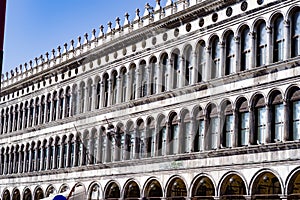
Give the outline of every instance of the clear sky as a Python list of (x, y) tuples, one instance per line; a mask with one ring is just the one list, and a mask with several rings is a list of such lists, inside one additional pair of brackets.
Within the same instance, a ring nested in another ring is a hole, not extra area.
[[(7, 0), (6, 20), (4, 50), (4, 62), (3, 73), (15, 68), (22, 64), (42, 55), (48, 52), (50, 53), (53, 48), (55, 49), (60, 45), (61, 47), (65, 43), (70, 43), (71, 39), (77, 40), (77, 36), (82, 36), (87, 32), (90, 36), (92, 31), (95, 27), (98, 36), (99, 31), (99, 27), (102, 23), (106, 27), (108, 21), (112, 21), (114, 25), (116, 17), (119, 16), (123, 22), (125, 13), (129, 12), (131, 21), (134, 17), (136, 8), (141, 9), (141, 16), (144, 12), (144, 5), (148, 2), (151, 6), (155, 6), (155, 0), (67, 0)], [(162, 0), (160, 5), (165, 6), (167, 0)]]

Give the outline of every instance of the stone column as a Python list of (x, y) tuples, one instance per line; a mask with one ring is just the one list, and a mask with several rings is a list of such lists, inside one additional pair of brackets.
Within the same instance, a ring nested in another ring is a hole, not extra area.
[(183, 131), (184, 131), (183, 127), (184, 129), (184, 122), (181, 121), (184, 119), (178, 119), (178, 139), (177, 144), (178, 148), (176, 153), (175, 151), (174, 154), (179, 154), (184, 152), (183, 145), (185, 141), (183, 140), (185, 139), (184, 136), (185, 138)]
[(6, 119), (7, 117), (6, 113), (4, 111), (4, 119), (3, 123), (4, 121), (3, 128), (3, 134), (7, 133), (7, 131), (8, 125), (6, 125), (7, 123)]
[(250, 56), (249, 69), (252, 69), (256, 67), (256, 59), (257, 61), (256, 55), (257, 55), (255, 36), (257, 35), (253, 32), (249, 32), (250, 44)]
[(218, 150), (221, 146), (222, 143), (223, 145), (223, 129), (225, 125), (225, 116), (226, 118), (225, 114), (219, 112), (218, 115), (218, 125), (217, 123), (218, 127), (218, 134), (216, 142), (216, 147)]
[(226, 64), (226, 60), (225, 55), (226, 57), (225, 49), (226, 51), (225, 46), (225, 45), (223, 41), (219, 43), (220, 51), (220, 62), (219, 69), (217, 69), (217, 72), (216, 77), (223, 77), (225, 74)]
[(290, 22), (289, 20), (285, 20), (284, 23), (284, 55), (283, 60), (286, 60), (291, 57), (291, 43), (290, 39), (291, 41), (290, 34)]
[(241, 50), (240, 45), (240, 37), (234, 37), (235, 45), (235, 56), (234, 61), (236, 68), (235, 66), (234, 72), (239, 72), (241, 68), (241, 59), (240, 56), (241, 54), (240, 50), (241, 52), (240, 48)]
[(211, 79), (211, 65), (212, 61), (211, 56), (211, 47), (207, 46), (209, 47), (205, 47), (206, 58), (206, 62), (205, 66), (203, 70), (203, 81), (207, 81)]
[(293, 135), (293, 133), (290, 133), (290, 122), (292, 119), (291, 113), (290, 110), (290, 104), (293, 103), (288, 100), (284, 101), (283, 100), (284, 110), (284, 131), (283, 142), (285, 142), (291, 139), (290, 136), (291, 135)]
[(272, 134), (271, 136), (272, 132), (272, 105), (268, 104), (266, 104), (266, 119), (267, 117), (266, 128), (265, 143), (271, 143), (275, 141), (272, 141)]
[(272, 33), (272, 28), (268, 26), (266, 28), (267, 39), (266, 43), (267, 41), (266, 57), (266, 65), (268, 65), (273, 62), (273, 48)]
[(89, 94), (89, 88), (90, 90), (88, 83), (87, 86), (84, 88), (85, 90), (84, 94), (85, 92), (85, 101), (83, 109), (83, 113), (84, 113), (89, 110), (89, 107), (91, 103), (90, 101)]
[(209, 135), (208, 130), (209, 132), (209, 118), (208, 120), (206, 113), (204, 116), (204, 148), (203, 146), (204, 151), (209, 149), (209, 143), (208, 139)]

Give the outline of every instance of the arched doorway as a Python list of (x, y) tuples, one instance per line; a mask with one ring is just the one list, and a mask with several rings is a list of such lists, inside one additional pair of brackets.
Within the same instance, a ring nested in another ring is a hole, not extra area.
[(39, 200), (44, 198), (44, 194), (42, 189), (40, 188), (38, 188), (35, 192), (34, 196), (34, 200)]
[(202, 177), (197, 178), (192, 189), (192, 199), (195, 200), (204, 200), (202, 199), (209, 200), (213, 200), (215, 195), (215, 188), (213, 183), (210, 178), (209, 178), (205, 176), (200, 176)]
[(3, 194), (3, 200), (10, 200), (10, 194), (9, 190), (5, 190)]
[(127, 200), (138, 200), (140, 197), (140, 190), (138, 184), (134, 181), (130, 181), (126, 186), (124, 190), (124, 199)]
[(300, 199), (300, 171), (299, 171), (295, 173), (290, 180), (287, 187), (288, 187), (287, 190), (288, 200), (296, 200)]
[(163, 198), (163, 193), (161, 185), (158, 181), (154, 179), (155, 180), (151, 180), (147, 185), (145, 189), (144, 195), (145, 199), (154, 200), (160, 200), (162, 196)]
[(169, 184), (167, 190), (167, 199), (172, 200), (172, 199), (181, 200), (185, 200), (187, 196), (187, 190), (186, 186), (184, 182), (181, 178), (174, 178)]
[(26, 200), (32, 200), (32, 194), (29, 188), (28, 188), (24, 191), (23, 198), (21, 199)]
[(252, 199), (257, 200), (262, 200), (266, 199), (279, 200), (281, 195), (282, 195), (281, 185), (278, 178), (272, 173), (270, 172), (265, 172), (256, 177), (255, 181), (253, 182), (252, 189)]
[(17, 189), (16, 188), (13, 192), (13, 195), (12, 200), (20, 200), (21, 198), (20, 191)]
[(105, 199), (114, 200), (116, 200), (120, 198), (120, 189), (118, 185), (119, 184), (117, 184), (114, 182), (113, 182), (109, 184), (105, 192)]
[(223, 200), (245, 200), (244, 195), (246, 195), (246, 189), (245, 184), (243, 180), (239, 175), (235, 174), (230, 174), (232, 175), (227, 176), (222, 183), (220, 193), (220, 199)]

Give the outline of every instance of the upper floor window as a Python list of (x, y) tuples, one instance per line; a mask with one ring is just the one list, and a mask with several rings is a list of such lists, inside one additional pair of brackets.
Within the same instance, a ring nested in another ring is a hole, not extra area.
[(226, 102), (222, 109), (223, 114), (222, 116), (222, 120), (224, 120), (223, 133), (223, 138), (222, 136), (223, 141), (222, 142), (224, 147), (232, 147), (232, 140), (234, 132), (234, 121), (232, 107), (230, 103), (228, 102)]
[(176, 113), (173, 113), (170, 118), (170, 130), (169, 147), (169, 154), (175, 154), (179, 153), (179, 131), (178, 122), (178, 118)]
[(157, 93), (157, 89), (158, 83), (157, 84), (158, 78), (158, 74), (159, 76), (158, 72), (157, 59), (158, 58), (154, 57), (150, 59), (150, 74), (151, 72), (150, 81), (150, 94), (155, 94)]
[(206, 140), (206, 144), (207, 150), (217, 149), (218, 132), (219, 126), (219, 119), (217, 109), (217, 107), (213, 104), (209, 106), (207, 114), (208, 124), (207, 131), (208, 129)]
[(235, 45), (234, 36), (232, 32), (231, 31), (228, 35), (227, 33), (226, 42), (226, 60), (225, 75), (227, 75), (231, 74), (235, 71), (234, 68), (236, 66), (235, 61)]
[(204, 117), (203, 110), (199, 108), (199, 109), (200, 110), (196, 111), (195, 118), (195, 124), (196, 124), (195, 128), (196, 130), (194, 138), (194, 152), (204, 151), (204, 135), (205, 131), (204, 124)]
[(266, 64), (267, 48), (267, 43), (266, 39), (267, 37), (266, 30), (266, 26), (265, 22), (260, 22), (257, 27), (256, 47), (256, 53), (257, 61), (256, 66), (261, 66)]
[(183, 132), (180, 135), (180, 139), (181, 137), (182, 141), (180, 141), (181, 154), (182, 153), (186, 153), (190, 152), (190, 137), (192, 130), (191, 123), (191, 119), (189, 114), (187, 110), (183, 115), (182, 121), (183, 129), (182, 127)]
[(271, 142), (282, 141), (283, 141), (284, 133), (284, 110), (283, 101), (281, 93), (277, 92), (273, 95), (271, 105), (272, 119), (272, 133)]
[(292, 41), (291, 45), (292, 49), (292, 57), (294, 57), (300, 55), (300, 11), (298, 10), (293, 14), (291, 22), (292, 22), (292, 26), (291, 24), (292, 30)]
[(168, 54), (164, 53), (162, 56), (160, 63), (160, 68), (162, 72), (161, 75), (161, 92), (163, 92), (167, 90), (168, 88), (169, 79), (169, 75), (167, 71), (168, 65), (167, 67), (168, 61)]
[(249, 113), (248, 104), (246, 99), (243, 99), (242, 101), (241, 99), (238, 105), (238, 132), (238, 138), (237, 143), (238, 141), (238, 146), (244, 146), (248, 145), (249, 141), (250, 117)]
[(130, 73), (129, 71), (131, 83), (130, 85), (131, 89), (130, 90), (131, 94), (130, 92), (130, 100), (132, 100), (136, 98), (136, 84), (137, 86), (136, 79), (136, 65), (134, 64), (133, 63), (130, 67)]
[(202, 41), (198, 44), (197, 48), (198, 58), (198, 71), (197, 69), (198, 73), (198, 82), (200, 82), (204, 79), (203, 78), (205, 72), (204, 69), (205, 71), (206, 61), (206, 54), (205, 45), (204, 41)]
[(212, 58), (211, 69), (211, 79), (219, 77), (220, 73), (221, 62), (220, 61), (220, 50), (219, 39), (218, 37), (214, 37), (211, 44), (211, 54)]
[(158, 137), (157, 151), (158, 151), (157, 155), (159, 156), (166, 155), (167, 140), (166, 123), (165, 117), (160, 117), (160, 119), (158, 121), (159, 132)]
[(172, 73), (173, 78), (172, 83), (172, 88), (175, 89), (179, 87), (179, 67), (180, 65), (179, 52), (180, 51), (176, 50), (172, 53), (171, 59)]
[(156, 143), (155, 121), (153, 118), (149, 118), (147, 121), (147, 138), (146, 143), (147, 157), (152, 156), (150, 157), (154, 157), (155, 155), (155, 146), (156, 148), (155, 141)]
[(140, 66), (140, 79), (141, 77), (140, 82), (141, 80), (140, 84), (141, 86), (140, 91), (140, 95), (141, 97), (145, 97), (147, 95), (148, 83), (148, 75), (146, 67), (146, 63), (143, 59), (143, 61), (141, 61)]
[(243, 28), (243, 29), (241, 33), (241, 61), (240, 66), (241, 64), (240, 71), (243, 71), (250, 68), (251, 51), (250, 42), (250, 29), (247, 27)]
[(283, 18), (284, 17), (280, 16), (276, 18), (274, 22), (274, 36), (273, 34), (274, 39), (273, 41), (274, 47), (274, 51), (273, 58), (274, 62), (280, 61), (283, 60), (284, 48), (284, 33)]
[(256, 96), (256, 102), (254, 106), (255, 108), (255, 132), (256, 140), (257, 144), (264, 144), (266, 139), (266, 132), (267, 118), (267, 114), (265, 104), (264, 97), (260, 95), (259, 94), (257, 98)]
[(118, 96), (117, 98), (117, 88), (118, 90), (117, 86), (118, 88), (117, 83), (117, 73), (118, 72), (114, 71), (112, 73), (111, 85), (112, 89), (111, 100), (112, 98), (112, 105), (116, 104)]
[(193, 61), (192, 48), (193, 47), (189, 46), (185, 49), (184, 54), (184, 75), (183, 75), (185, 79), (184, 82), (184, 86), (186, 86), (192, 83), (191, 80), (192, 76), (191, 72), (193, 71), (191, 70), (193, 63), (192, 63)]

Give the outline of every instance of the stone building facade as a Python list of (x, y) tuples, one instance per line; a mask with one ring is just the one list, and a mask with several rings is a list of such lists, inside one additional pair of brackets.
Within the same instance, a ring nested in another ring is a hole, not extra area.
[(300, 84), (300, 0), (168, 0), (163, 4), (158, 0), (153, 7), (147, 4), (143, 13), (137, 9), (132, 21), (127, 13), (121, 23), (120, 18), (97, 31), (64, 45), (19, 67), (2, 77), (0, 108), (0, 200), (38, 200), (62, 193), (66, 195), (73, 191), (73, 199), (256, 199), (300, 199), (300, 164), (298, 156), (300, 142)]

